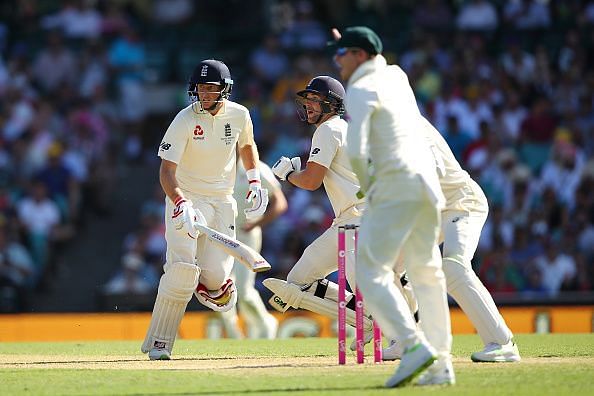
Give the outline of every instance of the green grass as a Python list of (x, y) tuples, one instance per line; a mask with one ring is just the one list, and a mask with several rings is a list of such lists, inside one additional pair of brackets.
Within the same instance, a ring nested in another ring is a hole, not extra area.
[(594, 395), (594, 334), (517, 335), (516, 339), (524, 361), (516, 364), (475, 364), (470, 362), (469, 354), (482, 346), (478, 336), (455, 336), (454, 343), (455, 368), (458, 382), (455, 387), (411, 387), (395, 390), (382, 389), (382, 385), (395, 368), (397, 363), (354, 365), (352, 355), (346, 368), (336, 366), (336, 339), (294, 339), (267, 341), (210, 340), (192, 341), (178, 341), (174, 350), (174, 361), (150, 362), (138, 350), (141, 342), (0, 343), (0, 379), (2, 394), (11, 395), (25, 394), (38, 395), (131, 395), (154, 394), (189, 395), (233, 395), (237, 394), (302, 395), (442, 394), (451, 395)]

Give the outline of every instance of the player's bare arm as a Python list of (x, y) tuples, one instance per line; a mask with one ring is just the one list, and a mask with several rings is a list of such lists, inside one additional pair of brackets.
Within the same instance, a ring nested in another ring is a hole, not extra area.
[(257, 169), (259, 159), (259, 155), (256, 146), (252, 144), (246, 144), (239, 148), (239, 155), (246, 170)]
[(174, 202), (179, 198), (184, 198), (183, 193), (179, 187), (176, 177), (177, 164), (171, 161), (166, 160), (162, 158), (159, 174), (160, 183), (164, 191), (171, 201)]
[(308, 190), (313, 191), (318, 189), (322, 184), (327, 171), (327, 168), (321, 165), (311, 161), (309, 161), (303, 171), (296, 171), (289, 174), (287, 180), (296, 186)]

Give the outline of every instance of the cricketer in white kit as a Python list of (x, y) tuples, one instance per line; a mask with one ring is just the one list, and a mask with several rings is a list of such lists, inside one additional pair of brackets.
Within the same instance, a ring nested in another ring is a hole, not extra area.
[[(275, 338), (278, 327), (278, 321), (267, 310), (255, 286), (256, 274), (240, 263), (236, 261), (233, 268), (232, 276), (236, 284), (238, 299), (237, 306), (225, 312), (220, 313), (227, 336), (231, 338), (242, 338), (243, 334), (238, 324), (237, 307), (247, 326), (247, 334), (249, 338), (258, 338), (271, 339)], [(260, 160), (259, 164), (262, 186), (269, 192), (269, 203), (265, 213), (260, 217), (248, 220), (243, 211), (250, 208), (245, 201), (245, 195), (243, 189), (235, 188), (234, 197), (238, 205), (238, 215), (236, 219), (236, 236), (239, 241), (243, 242), (258, 252), (260, 252), (262, 245), (262, 228), (271, 222), (287, 210), (287, 201), (279, 182), (268, 165)], [(246, 172), (240, 160), (237, 165), (236, 185), (246, 185), (248, 181)]]
[(148, 331), (141, 349), (151, 360), (169, 359), (180, 323), (192, 294), (204, 305), (215, 311), (226, 311), (233, 307), (237, 299), (236, 287), (230, 277), (233, 266), (233, 258), (218, 248), (194, 228), (196, 222), (235, 238), (235, 218), (237, 214), (237, 206), (233, 196), (236, 171), (236, 158), (238, 153), (247, 171), (249, 182), (247, 199), (254, 205), (245, 211), (248, 218), (257, 217), (264, 213), (268, 201), (266, 189), (262, 189), (258, 168), (258, 153), (253, 137), (253, 127), (248, 110), (243, 106), (228, 100), (233, 84), (229, 70), (223, 62), (210, 59), (201, 62), (195, 69), (190, 79), (188, 91), (192, 104), (178, 113), (167, 130), (160, 145), (158, 154), (161, 158), (160, 181), (166, 195), (165, 236), (167, 243), (166, 259)]
[[(421, 116), (419, 129), (425, 136), (435, 156), (441, 188), (446, 198), (446, 203), (441, 215), (442, 220), (440, 241), (443, 245), (442, 257), (448, 292), (460, 306), (474, 325), (485, 346), (483, 350), (471, 354), (471, 360), (478, 362), (513, 362), (520, 361), (520, 354), (512, 338), (513, 334), (500, 314), (490, 294), (472, 269), (471, 261), (477, 248), (481, 231), (488, 214), (488, 201), (481, 188), (460, 165), (443, 137), (428, 120)], [(388, 347), (383, 356), (390, 360), (391, 352)], [(399, 346), (393, 344), (394, 349)]]
[[(299, 157), (292, 158), (282, 157), (273, 165), (272, 170), (281, 180), (285, 180), (300, 188), (316, 190), (323, 184), (336, 217), (331, 226), (305, 249), (304, 253), (288, 274), (287, 281), (271, 278), (264, 280), (263, 284), (275, 294), (270, 300), (271, 306), (284, 313), (289, 307), (306, 309), (324, 315), (337, 318), (338, 285), (324, 278), (337, 270), (338, 227), (347, 224), (359, 225), (365, 206), (364, 200), (355, 196), (360, 188), (356, 177), (352, 170), (345, 148), (347, 124), (340, 116), (344, 111), (343, 101), (345, 94), (344, 88), (340, 82), (328, 76), (318, 76), (311, 80), (304, 90), (297, 92), (297, 109), (301, 120), (316, 126), (312, 139), (310, 153), (305, 170), (301, 170), (301, 161)], [(346, 245), (351, 247), (347, 252), (346, 275), (352, 290), (354, 283), (354, 235), (347, 235), (352, 240)], [(347, 324), (355, 325), (355, 303), (353, 294), (347, 293)], [(364, 326), (368, 334), (372, 334), (372, 321), (365, 317)]]
[[(440, 227), (440, 212), (445, 202), (439, 183), (434, 157), (427, 142), (418, 132), (418, 119), (420, 113), (406, 75), (398, 66), (388, 65), (381, 54), (383, 46), (378, 36), (368, 27), (349, 27), (342, 35), (334, 28), (336, 54), (334, 59), (340, 70), (341, 77), (347, 81), (346, 109), (348, 118), (347, 149), (353, 169), (368, 200), (368, 205), (360, 226), (356, 271), (357, 284), (363, 295), (367, 308), (387, 337), (395, 336), (403, 343), (404, 351), (400, 364), (392, 377), (385, 383), (387, 387), (403, 386), (427, 369), (417, 384), (423, 385), (456, 383), (450, 353), (452, 339), (444, 273), (437, 244)], [(400, 255), (404, 261), (406, 270), (419, 304), (419, 317), (422, 331), (417, 328), (402, 293), (396, 288), (393, 269)], [(370, 174), (369, 161), (375, 170)]]

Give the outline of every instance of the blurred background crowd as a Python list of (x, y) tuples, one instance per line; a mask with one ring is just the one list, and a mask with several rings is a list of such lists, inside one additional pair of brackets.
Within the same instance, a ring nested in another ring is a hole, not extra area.
[[(422, 111), (444, 136), (461, 164), (484, 189), (490, 203), (490, 214), (473, 264), (477, 273), (499, 302), (594, 300), (594, 1), (516, 0), (300, 0), (208, 1), (176, 0), (13, 0), (0, 3), (0, 311), (106, 310), (150, 308), (159, 279), (165, 248), (163, 224), (164, 197), (157, 180), (157, 144), (175, 113), (188, 103), (185, 92), (192, 68), (203, 58), (217, 58), (229, 65), (235, 83), (232, 99), (249, 107), (262, 159), (270, 165), (281, 155), (307, 158), (312, 129), (297, 121), (293, 95), (317, 74), (337, 75), (326, 46), (331, 26), (368, 25), (382, 36), (386, 58), (406, 70)], [(264, 275), (284, 278), (305, 247), (332, 223), (332, 211), (323, 191), (310, 192), (283, 185), (289, 201), (289, 211), (265, 230), (263, 255), (273, 264), (273, 270)]]

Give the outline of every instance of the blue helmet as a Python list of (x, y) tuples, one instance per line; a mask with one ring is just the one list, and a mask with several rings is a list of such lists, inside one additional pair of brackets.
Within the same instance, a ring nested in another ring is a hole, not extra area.
[(296, 94), (299, 98), (297, 99), (298, 111), (301, 119), (305, 121), (308, 118), (301, 112), (305, 111), (303, 102), (300, 98), (305, 98), (307, 93), (312, 93), (320, 95), (322, 98), (320, 104), (322, 112), (320, 117), (324, 114), (332, 114), (343, 115), (345, 111), (344, 100), (346, 93), (342, 84), (337, 80), (328, 76), (317, 76), (308, 83), (305, 89), (298, 92)]
[[(200, 111), (204, 110), (199, 99), (198, 90), (198, 84), (213, 84), (218, 85), (221, 87), (219, 99), (216, 101), (217, 103), (229, 98), (232, 90), (233, 83), (229, 69), (222, 61), (211, 59), (201, 61), (196, 67), (189, 80), (188, 89), (188, 94), (193, 105), (200, 105)], [(212, 108), (217, 105), (215, 103)]]

